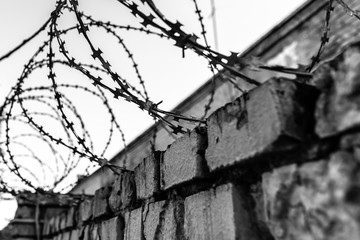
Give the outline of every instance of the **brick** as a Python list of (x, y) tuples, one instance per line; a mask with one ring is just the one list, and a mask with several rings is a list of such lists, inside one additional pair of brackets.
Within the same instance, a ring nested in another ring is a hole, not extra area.
[(93, 199), (85, 199), (80, 203), (79, 210), (80, 220), (84, 222), (85, 222), (91, 219), (93, 214)]
[(226, 239), (230, 240), (243, 239), (260, 239), (257, 233), (257, 229), (251, 221), (250, 215), (248, 212), (251, 207), (247, 200), (242, 199), (246, 192), (243, 192), (232, 184), (228, 184), (217, 187), (215, 190), (204, 191), (186, 198), (184, 203), (185, 207), (185, 239), (194, 239), (198, 240), (207, 239), (211, 240)]
[(45, 219), (44, 222), (43, 228), (42, 235), (45, 236), (49, 235), (51, 230), (51, 226), (52, 222), (51, 221), (53, 218), (49, 219)]
[(142, 162), (136, 167), (134, 171), (135, 175), (136, 191), (138, 199), (146, 199), (150, 197), (159, 192), (160, 186), (160, 163), (161, 151), (154, 152), (156, 153), (151, 153), (148, 157), (144, 158)]
[(51, 234), (55, 232), (55, 217), (53, 217), (49, 219), (48, 228), (47, 232), (49, 233), (47, 234)]
[(124, 240), (142, 239), (142, 210), (143, 209), (139, 208), (126, 213), (125, 214), (125, 225)]
[(183, 201), (175, 201), (166, 200), (147, 204), (143, 211), (143, 234), (145, 239), (166, 239), (170, 240), (175, 239), (183, 239)]
[(123, 239), (124, 231), (124, 223), (122, 218), (120, 217), (115, 217), (101, 223), (101, 233), (100, 231), (101, 240), (110, 240)]
[(360, 96), (359, 98), (360, 85), (358, 80), (360, 76), (360, 43), (358, 42), (346, 47), (342, 54), (330, 61), (322, 65), (314, 74), (313, 84), (323, 91), (322, 92), (316, 105), (316, 133), (322, 138), (331, 136), (350, 129), (356, 127), (360, 126)]
[(61, 234), (61, 240), (71, 240), (70, 237), (70, 232), (65, 232)]
[(62, 212), (60, 215), (60, 230), (62, 230), (66, 229), (67, 213), (68, 212)]
[(109, 206), (111, 210), (111, 211), (115, 213), (128, 207), (132, 205), (136, 200), (136, 189), (135, 182), (134, 173), (129, 171), (123, 171), (125, 172), (121, 172), (118, 176), (117, 175), (114, 182), (112, 186), (112, 190), (111, 194), (109, 198)]
[(90, 225), (87, 225), (83, 227), (81, 229), (82, 240), (90, 240)]
[(22, 237), (31, 237), (36, 235), (36, 231), (35, 226), (33, 223), (12, 223), (11, 233), (13, 236)]
[(111, 212), (109, 206), (108, 199), (111, 193), (111, 187), (104, 187), (95, 191), (93, 206), (93, 217), (96, 218), (108, 216)]
[(214, 112), (207, 120), (208, 131), (208, 147), (206, 151), (205, 157), (210, 170), (214, 170), (241, 162), (255, 156), (270, 152), (274, 154), (287, 150), (300, 142), (305, 140), (311, 126), (311, 115), (313, 107), (318, 91), (313, 87), (298, 83), (292, 80), (280, 79), (271, 79), (260, 86)]
[(204, 128), (196, 128), (189, 133), (185, 133), (181, 138), (177, 140), (169, 146), (163, 155), (163, 158), (160, 166), (161, 180), (161, 189), (166, 190), (170, 188), (179, 184), (187, 182), (191, 180), (205, 176), (207, 172), (207, 168), (206, 163), (204, 159), (204, 154), (206, 146), (207, 146), (206, 131)]
[[(34, 237), (17, 237), (15, 238), (11, 238), (11, 240), (34, 240)], [(6, 240), (8, 239), (7, 237)]]
[(57, 233), (58, 232), (60, 231), (61, 215), (57, 215), (55, 218), (53, 228), (53, 232)]
[(92, 224), (91, 226), (90, 224), (89, 235), (89, 240), (100, 240), (99, 228), (100, 228), (98, 224)]
[(75, 219), (76, 211), (75, 207), (71, 207), (67, 212), (66, 217), (66, 228), (70, 228), (75, 226), (76, 224)]
[[(36, 209), (34, 206), (18, 205), (20, 206), (17, 208), (15, 217), (21, 219), (29, 219), (34, 218)], [(20, 201), (21, 203), (21, 200), (17, 200), (19, 205)]]
[(328, 157), (318, 161), (306, 163), (300, 165), (294, 164), (274, 169), (273, 171), (263, 174), (262, 182), (264, 213), (267, 225), (270, 231), (275, 239), (325, 239), (329, 240), (344, 239), (360, 239), (360, 227), (358, 223), (360, 216), (360, 199), (358, 182), (360, 171), (360, 165), (358, 159), (354, 158), (355, 153), (342, 151), (333, 153)]
[(55, 240), (62, 240), (62, 235), (60, 234), (57, 235), (52, 238)]
[(79, 235), (79, 231), (80, 230), (76, 229), (71, 231), (71, 235), (70, 240), (77, 240), (81, 237)]
[(49, 219), (55, 216), (57, 216), (61, 214), (63, 212), (68, 210), (68, 207), (66, 206), (61, 205), (57, 205), (57, 207), (54, 207), (54, 205), (50, 206), (44, 206), (45, 210), (45, 211), (43, 219)]

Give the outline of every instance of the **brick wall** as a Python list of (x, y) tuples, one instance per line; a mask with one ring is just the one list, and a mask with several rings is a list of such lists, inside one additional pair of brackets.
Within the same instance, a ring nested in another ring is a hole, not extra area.
[(93, 197), (80, 199), (59, 214), (45, 214), (42, 231), (42, 239), (66, 240), (119, 239), (245, 239), (251, 240), (292, 239), (300, 240), (311, 239), (360, 239), (360, 83), (360, 43), (349, 46), (340, 56), (318, 68), (311, 81), (306, 84), (296, 80), (274, 78), (215, 111), (207, 120), (207, 127), (196, 128), (173, 143), (164, 151), (155, 152), (143, 159), (134, 171), (120, 172), (112, 184), (97, 190)]
[[(309, 63), (312, 56), (317, 52), (324, 27), (325, 11), (328, 0), (308, 0), (305, 4), (276, 26), (239, 56), (246, 58), (257, 56), (264, 62), (271, 65), (279, 65), (291, 67), (297, 67), (297, 63), (305, 65)], [(151, 151), (151, 142), (153, 137), (154, 131), (157, 131), (156, 149), (165, 150), (168, 144), (172, 143), (175, 139), (174, 135), (169, 135), (168, 131), (164, 129), (162, 125), (158, 124), (151, 127), (140, 136), (129, 144), (126, 150), (119, 152), (111, 161), (112, 164), (122, 166), (125, 158), (129, 169), (134, 169), (141, 159), (147, 156)], [(347, 43), (360, 38), (360, 24), (356, 18), (348, 16), (340, 5), (334, 4), (335, 8), (331, 15), (330, 24), (330, 39), (321, 57), (322, 62), (323, 61), (332, 57)], [(184, 115), (202, 117), (204, 110), (204, 106), (208, 103), (213, 87), (212, 81), (210, 80), (196, 91), (173, 110), (183, 113)], [(220, 74), (215, 77), (215, 89), (214, 101), (209, 112), (211, 113), (226, 103), (232, 101), (241, 94), (230, 82), (224, 81)], [(82, 193), (93, 194), (97, 188), (104, 186), (113, 180), (111, 172), (104, 169), (100, 169), (74, 187), (72, 193), (77, 194)], [(265, 81), (272, 77), (290, 76), (281, 73), (270, 71), (253, 71), (245, 68), (241, 71), (246, 75), (261, 82)], [(346, 3), (350, 5), (353, 9), (360, 9), (360, 0), (346, 0)], [(254, 86), (247, 84), (240, 80), (236, 82), (243, 90), (248, 90)], [(192, 124), (186, 127), (192, 129)]]

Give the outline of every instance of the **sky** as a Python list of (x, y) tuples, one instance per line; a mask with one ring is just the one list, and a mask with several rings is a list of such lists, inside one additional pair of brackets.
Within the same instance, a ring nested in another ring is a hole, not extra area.
[[(138, 64), (150, 97), (155, 102), (163, 101), (161, 108), (165, 110), (170, 110), (208, 80), (211, 75), (205, 60), (186, 50), (184, 59), (180, 48), (173, 47), (175, 42), (132, 32), (122, 32), (121, 35), (131, 50)], [(232, 52), (242, 52), (264, 34), (302, 4), (305, 0), (274, 0), (270, 1), (260, 0), (245, 1), (233, 0), (215, 0), (218, 44), (218, 51), (226, 55)], [(54, 7), (56, 0), (38, 0), (34, 1), (12, 0), (0, 1), (0, 57), (33, 33), (46, 21)], [(43, 33), (10, 58), (0, 62), (0, 101), (2, 102), (20, 75), (24, 65), (37, 48), (48, 36)], [(79, 0), (79, 9), (91, 15), (97, 19), (114, 22), (119, 24), (139, 26), (138, 20), (116, 1), (112, 0)], [(128, 103), (112, 99), (111, 103), (121, 126), (124, 132), (127, 143), (147, 129), (153, 122), (151, 117), (134, 106)], [(153, 0), (159, 9), (171, 20), (177, 20), (184, 24), (183, 30), (200, 36), (200, 29), (192, 0)], [(69, 96), (80, 106), (81, 113), (91, 126), (89, 130), (96, 140), (100, 140), (93, 143), (104, 146), (103, 132), (107, 132), (104, 117), (106, 113), (99, 102), (89, 99), (89, 95), (69, 92)], [(104, 55), (120, 74), (136, 85), (137, 81), (130, 64), (124, 53), (108, 35), (95, 29), (90, 31), (90, 36), (103, 51)], [(89, 55), (89, 48), (78, 33), (74, 32), (67, 37), (66, 41), (70, 50), (77, 56), (85, 61), (93, 61)], [(213, 20), (211, 16), (211, 6), (209, 0), (197, 0), (203, 15), (210, 45), (214, 48)], [(16, 204), (12, 201), (0, 201), (0, 230), (13, 216)], [(58, 78), (65, 83), (82, 83), (87, 80), (71, 71), (58, 69)], [(29, 87), (33, 84), (41, 84), (47, 80), (47, 72), (38, 71), (29, 80)], [(118, 135), (105, 156), (110, 159), (123, 147)], [(62, 17), (60, 24), (64, 26), (69, 26), (75, 23), (74, 15), (69, 14)], [(34, 151), (39, 151), (41, 156), (46, 158), (46, 151), (42, 151), (35, 145), (30, 145)], [(21, 134), (23, 130), (20, 125), (16, 130)]]

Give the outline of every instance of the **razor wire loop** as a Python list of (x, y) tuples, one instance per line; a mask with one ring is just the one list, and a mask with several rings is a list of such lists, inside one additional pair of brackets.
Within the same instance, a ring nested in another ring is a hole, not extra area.
[[(23, 92), (19, 86), (18, 88), (14, 88), (17, 95), (18, 95), (22, 92)], [(43, 132), (42, 131), (42, 127), (39, 127), (40, 131), (40, 133), (41, 131), (43, 135), (45, 133)], [(11, 104), (12, 102), (13, 104), (14, 100), (12, 97), (10, 100)], [(32, 117), (31, 119), (28, 115), (27, 117), (29, 118), (29, 122), (32, 122)], [(26, 70), (32, 69), (31, 68), (26, 66), (25, 69)], [(6, 101), (7, 104), (9, 102), (9, 98), (7, 98)], [(21, 103), (23, 102), (23, 99), (22, 99), (18, 101)], [(24, 112), (26, 116), (27, 111), (25, 109)], [(12, 114), (7, 114), (8, 117), (12, 116), (10, 115)], [(5, 141), (8, 143), (5, 145), (9, 145), (8, 142), (10, 141)], [(4, 106), (2, 106), (2, 111), (4, 108)], [(29, 61), (29, 65), (31, 62), (33, 61)], [(24, 76), (28, 75), (26, 74), (28, 73), (24, 74)], [(9, 131), (8, 127), (7, 130), (8, 131)], [(42, 49), (44, 48), (39, 48)], [(9, 120), (8, 118), (7, 120)]]

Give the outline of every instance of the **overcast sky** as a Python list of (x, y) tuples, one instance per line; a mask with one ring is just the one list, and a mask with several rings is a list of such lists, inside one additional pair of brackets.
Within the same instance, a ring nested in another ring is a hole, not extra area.
[[(212, 75), (207, 66), (207, 62), (190, 52), (186, 51), (186, 57), (182, 58), (181, 49), (173, 47), (174, 42), (145, 36), (135, 33), (125, 33), (122, 36), (133, 52), (146, 85), (150, 98), (156, 102), (163, 101), (161, 107), (166, 110), (170, 110), (205, 82)], [(228, 55), (230, 51), (241, 52), (245, 49), (303, 3), (303, 0), (274, 0), (270, 1), (260, 0), (245, 1), (233, 0), (215, 1), (219, 52)], [(56, 0), (38, 0), (34, 1), (12, 0), (0, 1), (0, 56), (4, 54), (38, 29), (46, 20), (53, 9)], [(45, 33), (40, 35), (31, 43), (10, 58), (0, 63), (0, 100), (3, 100), (20, 75), (24, 65), (37, 48), (47, 37)], [(109, 20), (121, 24), (137, 24), (137, 20), (123, 7), (114, 0), (79, 0), (79, 8), (98, 19), (105, 21)], [(200, 29), (192, 0), (153, 0), (170, 20), (178, 20), (184, 24), (184, 30), (190, 33), (193, 32), (200, 37)], [(135, 106), (114, 102), (118, 110), (119, 120), (128, 143), (153, 123), (150, 117)], [(104, 51), (104, 55), (111, 60), (113, 67), (118, 62), (120, 66), (115, 66), (120, 73), (131, 79), (133, 75), (129, 71), (130, 66), (122, 63), (121, 55), (123, 52), (114, 50), (112, 39), (107, 38), (105, 34), (95, 34), (94, 38)], [(214, 48), (213, 28), (211, 16), (211, 6), (209, 0), (197, 0), (203, 12), (204, 20), (210, 45)], [(7, 223), (6, 218), (11, 218), (16, 207), (14, 203), (0, 202), (0, 228)], [(93, 107), (85, 104), (83, 108), (84, 114), (93, 120), (92, 124), (99, 126), (102, 121)], [(80, 34), (76, 37), (66, 40), (74, 50), (81, 49), (90, 53), (86, 45), (81, 43)], [(114, 144), (107, 155), (109, 159), (120, 150), (121, 144)], [(60, 72), (59, 77), (66, 79), (71, 79), (67, 72)], [(71, 24), (74, 19), (70, 16), (64, 20), (64, 24)], [(47, 73), (40, 73), (35, 77), (46, 79)], [(94, 134), (101, 137), (101, 130), (94, 129)], [(79, 101), (86, 100), (85, 96), (77, 96)]]

